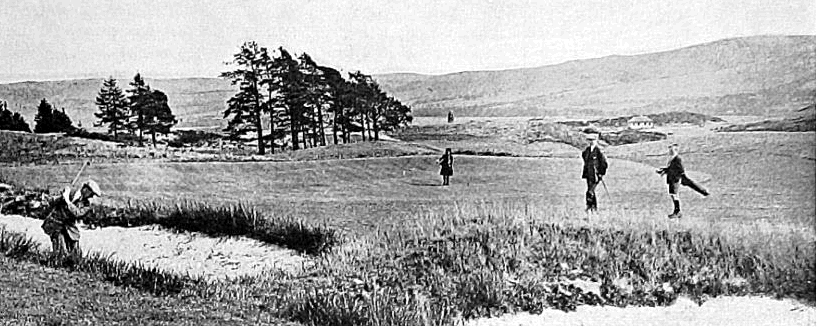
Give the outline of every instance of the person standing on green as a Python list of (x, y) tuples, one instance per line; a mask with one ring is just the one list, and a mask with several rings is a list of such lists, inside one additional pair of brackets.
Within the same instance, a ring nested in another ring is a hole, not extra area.
[(438, 163), (441, 167), (440, 174), (443, 178), (442, 185), (446, 186), (450, 184), (450, 178), (453, 174), (453, 164), (454, 160), (450, 148), (446, 148), (444, 154), (438, 159)]
[(583, 169), (582, 178), (586, 180), (587, 185), (586, 196), (586, 212), (593, 211), (597, 211), (598, 208), (596, 194), (596, 187), (606, 173), (608, 166), (607, 160), (597, 144), (598, 133), (588, 132), (585, 137), (589, 142), (589, 146), (584, 149), (582, 153), (582, 157), (584, 162)]

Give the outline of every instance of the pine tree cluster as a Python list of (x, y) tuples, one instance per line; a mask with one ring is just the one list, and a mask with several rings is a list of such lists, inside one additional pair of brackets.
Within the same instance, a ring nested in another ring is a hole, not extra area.
[(143, 133), (151, 134), (152, 144), (156, 147), (156, 133), (168, 134), (171, 128), (178, 122), (168, 104), (168, 98), (164, 92), (151, 88), (138, 72), (129, 84), (132, 88), (127, 91), (129, 95), (124, 95), (123, 91), (118, 87), (116, 79), (112, 78), (105, 80), (96, 100), (99, 111), (95, 115), (99, 120), (95, 125), (107, 125), (109, 134), (113, 134), (115, 141), (118, 137), (118, 132), (125, 131), (138, 135), (138, 142), (142, 147), (143, 139)]
[(348, 75), (349, 80), (344, 79), (338, 70), (316, 64), (307, 53), (295, 58), (282, 47), (271, 53), (264, 47), (259, 47), (256, 42), (245, 42), (230, 64), (235, 66), (235, 70), (222, 73), (221, 77), (230, 80), (239, 90), (227, 103), (223, 116), (229, 120), (226, 130), (230, 138), (238, 140), (246, 139), (249, 132), (257, 141), (259, 155), (264, 153), (267, 140), (273, 153), (277, 145), (284, 147), (288, 145), (294, 150), (326, 145), (352, 142), (352, 134), (360, 133), (362, 140), (379, 140), (381, 132), (390, 131), (412, 122), (411, 109), (396, 99), (387, 95), (371, 77), (358, 71)]

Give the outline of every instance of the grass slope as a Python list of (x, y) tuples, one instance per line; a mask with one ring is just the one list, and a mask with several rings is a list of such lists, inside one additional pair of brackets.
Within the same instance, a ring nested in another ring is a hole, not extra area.
[(99, 278), (90, 273), (51, 268), (41, 265), (0, 256), (0, 291), (4, 292), (0, 303), (0, 326), (20, 326), (89, 325), (98, 326), (131, 325), (282, 325), (288, 322), (264, 316), (259, 320), (257, 312), (237, 303), (171, 295), (159, 296), (133, 288), (120, 286)]
[(815, 109), (815, 104), (798, 110), (798, 114), (788, 118), (766, 120), (752, 123), (736, 124), (719, 128), (718, 130), (722, 132), (740, 132), (763, 131), (788, 132), (800, 132), (815, 131), (816, 124)]

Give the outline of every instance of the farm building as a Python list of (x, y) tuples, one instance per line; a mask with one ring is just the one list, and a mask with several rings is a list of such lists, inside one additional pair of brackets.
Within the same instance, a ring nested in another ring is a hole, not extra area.
[(629, 128), (634, 129), (638, 129), (653, 128), (654, 126), (653, 120), (646, 116), (638, 116), (631, 118), (628, 122), (628, 124)]

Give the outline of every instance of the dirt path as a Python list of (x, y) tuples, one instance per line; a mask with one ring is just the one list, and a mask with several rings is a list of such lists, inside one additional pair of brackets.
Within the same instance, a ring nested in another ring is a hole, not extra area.
[(646, 326), (815, 326), (816, 309), (791, 300), (778, 300), (761, 297), (719, 297), (707, 301), (701, 306), (685, 298), (680, 298), (670, 307), (631, 307), (623, 308), (613, 307), (581, 306), (574, 312), (564, 312), (557, 310), (548, 310), (539, 315), (532, 315), (525, 313), (505, 315), (497, 318), (486, 318), (469, 321), (465, 325), (473, 326)]
[[(154, 226), (133, 227), (135, 228), (107, 227), (93, 230), (81, 229), (81, 247), (85, 253), (97, 252), (103, 255), (111, 255), (116, 259), (131, 262), (139, 262), (149, 266), (154, 266), (180, 274), (199, 275), (211, 280), (258, 274), (271, 270), (298, 271), (308, 260), (291, 250), (275, 246), (244, 237), (214, 238), (197, 233), (176, 233)], [(8, 231), (23, 233), (32, 238), (45, 249), (51, 250), (49, 239), (40, 228), (42, 220), (23, 217), (5, 215), (0, 217), (0, 226), (4, 226)]]

